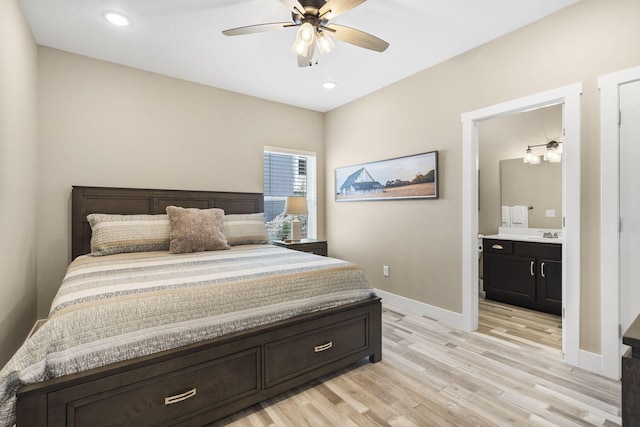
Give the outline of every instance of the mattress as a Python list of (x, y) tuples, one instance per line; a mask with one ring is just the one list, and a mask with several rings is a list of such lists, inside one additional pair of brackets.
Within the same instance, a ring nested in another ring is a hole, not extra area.
[(369, 298), (374, 295), (361, 269), (349, 262), (268, 245), (234, 246), (231, 250), (174, 255), (163, 252), (130, 253), (98, 257), (80, 256), (70, 264), (61, 286), (53, 301), (47, 321), (29, 338), (0, 372), (0, 426), (11, 426), (14, 420), (16, 391), (19, 387), (186, 345), (305, 314)]

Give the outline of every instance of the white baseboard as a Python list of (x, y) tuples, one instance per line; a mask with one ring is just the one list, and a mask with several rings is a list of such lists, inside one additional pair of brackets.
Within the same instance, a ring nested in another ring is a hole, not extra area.
[(463, 322), (463, 318), (462, 314), (454, 312), (434, 306), (408, 298), (377, 289), (375, 289), (376, 294), (382, 298), (382, 302), (392, 305), (441, 322), (457, 329), (462, 329)]

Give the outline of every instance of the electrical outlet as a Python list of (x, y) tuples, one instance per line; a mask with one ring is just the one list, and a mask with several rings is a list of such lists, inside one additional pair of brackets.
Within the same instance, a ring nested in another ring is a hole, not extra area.
[(545, 211), (546, 217), (552, 218), (556, 216), (555, 211), (556, 210), (550, 209)]
[(385, 266), (387, 265), (383, 266), (383, 276), (388, 277), (389, 275), (389, 266)]

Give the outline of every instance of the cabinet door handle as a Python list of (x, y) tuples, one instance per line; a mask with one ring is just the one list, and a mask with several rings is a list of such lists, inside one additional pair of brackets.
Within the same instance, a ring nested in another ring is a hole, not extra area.
[(196, 388), (194, 388), (186, 392), (167, 397), (165, 397), (165, 406), (181, 402), (190, 398), (196, 395)]
[(541, 265), (541, 277), (546, 277), (545, 275), (544, 268), (545, 266), (545, 262), (542, 262)]
[(530, 266), (530, 272), (531, 276), (534, 276), (535, 274), (534, 269), (534, 265), (535, 261), (531, 261)]
[(502, 250), (504, 249), (502, 245), (498, 244), (496, 244), (492, 245), (492, 247), (493, 249)]
[(330, 342), (326, 343), (327, 344), (319, 345), (314, 347), (314, 352), (318, 353), (324, 351), (328, 350), (328, 349), (332, 348), (333, 344), (331, 340)]

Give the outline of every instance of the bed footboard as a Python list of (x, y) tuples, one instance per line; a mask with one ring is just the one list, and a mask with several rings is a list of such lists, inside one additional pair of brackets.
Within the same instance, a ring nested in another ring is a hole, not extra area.
[(24, 387), (18, 391), (17, 427), (28, 426), (168, 425), (200, 426), (214, 421), (367, 357), (373, 362), (381, 361), (381, 304), (379, 298), (374, 297), (364, 301), (298, 317), (282, 322), (125, 362)]

